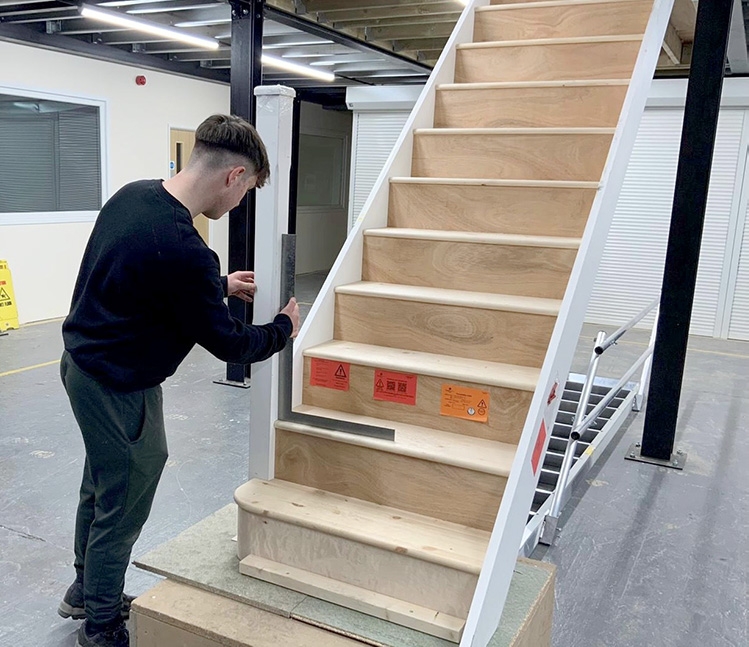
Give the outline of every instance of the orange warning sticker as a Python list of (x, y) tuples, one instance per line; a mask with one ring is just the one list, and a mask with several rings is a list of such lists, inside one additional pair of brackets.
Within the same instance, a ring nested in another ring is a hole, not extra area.
[(534, 448), (531, 461), (534, 476), (536, 474), (542, 455), (547, 435), (545, 422), (542, 420), (538, 436)]
[(375, 400), (386, 401), (415, 406), (416, 402), (417, 380), (417, 375), (413, 374), (408, 374), (379, 370), (375, 370), (374, 377), (374, 394), (373, 396)]
[(343, 391), (349, 391), (350, 364), (318, 358), (311, 358), (310, 383), (313, 386), (318, 386)]
[(488, 392), (482, 390), (469, 388), (452, 384), (442, 384), (440, 415), (455, 417), (484, 423), (488, 422), (488, 413), (490, 401), (490, 396)]

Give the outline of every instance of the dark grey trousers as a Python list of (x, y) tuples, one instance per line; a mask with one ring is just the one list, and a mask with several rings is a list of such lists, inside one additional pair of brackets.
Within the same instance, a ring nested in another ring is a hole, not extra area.
[(112, 622), (119, 617), (125, 575), (133, 546), (149, 514), (156, 489), (168, 455), (165, 435), (161, 386), (128, 393), (111, 390), (81, 371), (66, 351), (61, 359), (61, 376), (84, 441), (86, 453), (75, 531), (75, 567), (78, 580), (83, 584), (86, 617), (90, 622), (101, 624)]

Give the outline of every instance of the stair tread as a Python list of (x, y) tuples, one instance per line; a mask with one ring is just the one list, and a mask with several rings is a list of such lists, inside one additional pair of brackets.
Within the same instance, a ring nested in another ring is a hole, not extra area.
[(474, 49), (508, 47), (556, 45), (572, 44), (586, 44), (616, 42), (624, 42), (641, 41), (644, 34), (631, 34), (629, 35), (591, 36), (537, 39), (530, 39), (506, 41), (491, 41), (472, 43), (466, 43), (457, 45), (457, 50), (466, 49)]
[(541, 369), (536, 368), (465, 358), (378, 346), (352, 342), (334, 340), (305, 350), (305, 356), (320, 358), (383, 369), (431, 376), (465, 382), (534, 392)]
[(627, 79), (589, 79), (585, 80), (563, 80), (541, 81), (521, 81), (499, 82), (479, 82), (457, 83), (440, 84), (436, 86), (437, 91), (444, 90), (470, 90), (495, 89), (551, 88), (574, 87), (629, 86), (631, 80)]
[(309, 425), (278, 420), (275, 424), (277, 428), (387, 452), (503, 477), (509, 476), (516, 450), (515, 445), (461, 434), (457, 434), (404, 423), (381, 419), (308, 405), (299, 405), (293, 412), (376, 426), (386, 426), (395, 430), (395, 437), (393, 441), (328, 430)]
[(363, 235), (367, 236), (382, 237), (465, 243), (474, 243), (528, 247), (549, 247), (567, 249), (578, 249), (581, 243), (581, 238), (511, 234), (475, 232), (466, 232), (446, 230), (437, 230), (387, 227), (366, 230)]
[(487, 12), (507, 10), (514, 10), (530, 8), (539, 8), (561, 6), (568, 6), (598, 4), (622, 4), (628, 2), (638, 2), (642, 0), (539, 0), (531, 2), (513, 2), (504, 4), (483, 6), (475, 9), (476, 12)]
[(402, 510), (278, 480), (266, 481), (254, 479), (235, 490), (235, 500), (240, 508), (251, 513), (304, 527), (401, 554), (407, 554), (419, 559), (474, 574), (479, 574), (490, 536), (487, 532)]
[(517, 128), (433, 128), (415, 129), (414, 134), (439, 136), (450, 135), (492, 135), (496, 136), (507, 135), (614, 135), (616, 128), (588, 127), (570, 127), (566, 128), (548, 127), (519, 127)]
[(590, 181), (544, 180), (523, 180), (468, 178), (445, 178), (423, 177), (391, 177), (389, 183), (412, 184), (422, 184), (476, 186), (513, 187), (544, 188), (567, 188), (596, 189), (600, 188), (600, 182)]
[(557, 316), (561, 306), (561, 300), (537, 297), (508, 295), (430, 287), (404, 285), (362, 281), (355, 283), (337, 287), (335, 292), (338, 294), (384, 298), (463, 307), (508, 311), (549, 316)]

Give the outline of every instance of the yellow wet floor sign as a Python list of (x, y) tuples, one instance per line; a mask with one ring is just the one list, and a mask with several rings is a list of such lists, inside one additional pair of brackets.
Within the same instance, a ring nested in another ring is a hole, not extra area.
[(12, 285), (11, 274), (6, 261), (0, 259), (0, 331), (19, 328), (19, 323), (15, 298)]

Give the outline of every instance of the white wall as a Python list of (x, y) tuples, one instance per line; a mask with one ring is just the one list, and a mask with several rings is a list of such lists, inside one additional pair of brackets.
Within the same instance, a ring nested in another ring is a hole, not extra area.
[[(194, 129), (210, 114), (229, 111), (229, 86), (186, 78), (9, 43), (0, 42), (0, 87), (21, 92), (25, 90), (105, 101), (108, 175), (108, 186), (104, 187), (105, 199), (123, 185), (135, 179), (168, 177), (170, 127)], [(63, 316), (67, 314), (80, 260), (93, 222), (28, 225), (0, 225), (0, 259), (7, 259), (11, 268), (21, 323)], [(225, 244), (224, 226), (223, 222), (215, 230), (216, 245)], [(136, 86), (135, 77), (141, 73), (147, 77), (146, 86)]]
[[(296, 268), (298, 274), (330, 270), (347, 235), (347, 219), (348, 187), (346, 186), (340, 207), (333, 208), (323, 207), (298, 207), (297, 212), (297, 251)], [(300, 134), (338, 135), (347, 137), (350, 142), (352, 119), (349, 112), (326, 110), (319, 105), (303, 102), (301, 109)], [(349, 162), (347, 157), (344, 161), (342, 172), (344, 180), (348, 184)], [(350, 144), (344, 148), (348, 156)]]

